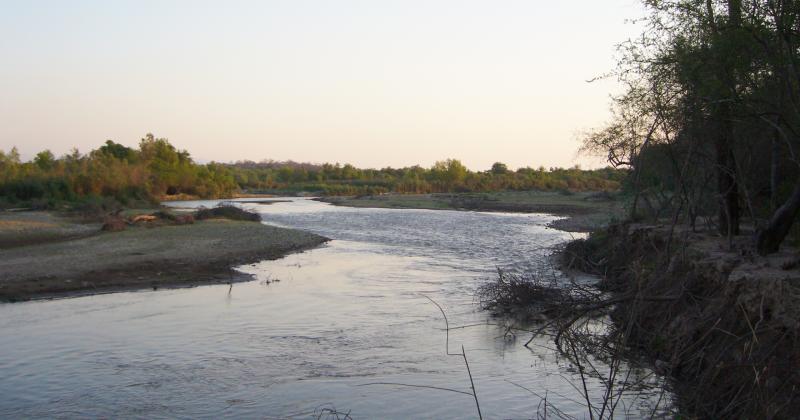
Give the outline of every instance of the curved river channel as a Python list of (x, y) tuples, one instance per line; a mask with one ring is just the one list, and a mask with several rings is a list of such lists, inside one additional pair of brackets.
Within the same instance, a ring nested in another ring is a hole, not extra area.
[[(569, 416), (589, 418), (577, 369), (554, 352), (547, 338), (536, 339), (530, 349), (523, 346), (528, 336), (504, 336), (505, 329), (477, 305), (475, 289), (493, 276), (497, 269), (538, 270), (553, 246), (570, 239), (571, 234), (545, 227), (554, 217), (546, 215), (417, 210), (343, 208), (301, 198), (269, 205), (241, 204), (262, 213), (265, 223), (311, 231), (333, 239), (322, 247), (280, 259), (240, 267), (241, 271), (256, 275), (253, 282), (167, 290), (131, 292), (0, 305), (0, 417), (267, 418), (327, 418), (334, 410), (358, 418), (478, 418), (463, 358), (446, 355), (443, 315), (425, 296), (432, 298), (445, 309), (451, 326), (482, 325), (450, 330), (450, 352), (466, 352), (484, 418), (529, 418), (541, 415), (543, 399)], [(646, 417), (656, 396), (638, 393), (624, 398), (616, 416)], [(592, 379), (587, 383), (592, 399), (600, 399), (605, 389)], [(216, 201), (172, 203), (181, 207), (214, 206)]]

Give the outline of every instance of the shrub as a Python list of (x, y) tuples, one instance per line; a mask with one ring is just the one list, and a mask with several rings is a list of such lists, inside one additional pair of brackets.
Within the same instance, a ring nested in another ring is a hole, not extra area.
[(194, 218), (197, 220), (214, 219), (223, 219), (259, 222), (261, 221), (261, 216), (257, 213), (245, 210), (235, 206), (226, 204), (211, 208), (201, 208), (194, 213)]
[(94, 218), (120, 211), (122, 208), (121, 204), (115, 199), (110, 197), (92, 196), (88, 196), (76, 202), (75, 202), (71, 209), (76, 215), (90, 218)]
[(107, 216), (102, 226), (102, 231), (115, 232), (122, 231), (126, 229), (127, 225), (124, 219), (118, 216)]
[(535, 312), (546, 313), (558, 309), (560, 305), (569, 300), (568, 290), (552, 280), (548, 282), (539, 276), (510, 273), (498, 269), (498, 274), (496, 279), (480, 286), (477, 293), (482, 308), (490, 310), (497, 314), (518, 312), (522, 310), (528, 310)]

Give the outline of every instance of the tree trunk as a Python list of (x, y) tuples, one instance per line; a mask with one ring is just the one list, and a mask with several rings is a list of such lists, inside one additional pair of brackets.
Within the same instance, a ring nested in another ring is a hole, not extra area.
[(741, 24), (741, 18), (742, 0), (727, 0), (729, 23), (732, 27), (739, 27)]
[[(780, 177), (779, 168), (781, 156), (781, 139), (782, 134), (780, 128), (781, 120), (781, 116), (776, 116), (774, 123), (774, 133), (771, 144), (770, 163), (770, 211), (775, 212), (778, 207), (778, 190), (780, 182)], [(778, 100), (777, 109), (779, 113), (785, 110), (784, 90), (782, 84), (778, 84), (777, 93)]]
[(727, 103), (720, 104), (718, 117), (721, 126), (715, 142), (716, 156), (716, 168), (720, 203), (719, 208), (719, 233), (728, 237), (739, 234), (740, 219), (739, 202), (739, 196), (733, 150), (731, 146), (732, 140), (732, 128), (730, 118), (730, 109)]
[[(740, 217), (739, 204), (739, 195), (733, 149), (733, 127), (731, 106), (728, 101), (729, 93), (725, 93), (721, 99), (716, 117), (719, 130), (715, 143), (718, 187), (718, 193), (720, 197), (719, 216), (719, 232), (730, 239), (735, 235), (739, 234)], [(728, 0), (728, 35), (732, 35), (734, 30), (738, 29), (741, 23), (741, 0)], [(726, 84), (733, 90), (735, 76), (733, 71), (726, 59), (721, 59), (722, 73), (731, 72), (724, 77)]]
[(759, 231), (756, 238), (756, 242), (757, 250), (760, 255), (766, 255), (778, 251), (781, 244), (788, 233), (800, 208), (800, 182), (798, 182), (794, 190), (789, 198), (773, 215), (767, 227)]
[(778, 202), (778, 187), (780, 182), (778, 169), (780, 158), (780, 134), (777, 128), (775, 130), (775, 134), (772, 140), (771, 147), (770, 170), (770, 211), (774, 212), (776, 210)]

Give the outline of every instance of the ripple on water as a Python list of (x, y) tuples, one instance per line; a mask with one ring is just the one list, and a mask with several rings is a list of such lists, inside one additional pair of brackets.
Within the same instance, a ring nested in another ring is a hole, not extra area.
[[(571, 236), (545, 227), (551, 216), (417, 210), (347, 209), (304, 199), (267, 206), (245, 204), (261, 212), (268, 223), (311, 231), (335, 239), (325, 247), (275, 261), (266, 261), (241, 267), (241, 271), (255, 275), (256, 281), (225, 286), (115, 294), (0, 306), (0, 417), (134, 417), (173, 418), (260, 417), (313, 417), (324, 408), (335, 408), (361, 418), (462, 418), (475, 416), (471, 395), (401, 385), (419, 385), (470, 391), (462, 359), (445, 355), (444, 323), (440, 313), (423, 295), (432, 297), (446, 310), (451, 326), (479, 324), (450, 332), (450, 351), (465, 346), (483, 410), (492, 417), (531, 417), (536, 411), (541, 399), (520, 387), (531, 389), (566, 412), (583, 417), (582, 397), (570, 383), (576, 371), (550, 350), (548, 340), (536, 340), (531, 351), (504, 335), (504, 327), (486, 324), (490, 319), (474, 305), (474, 289), (497, 269), (525, 270), (538, 269), (553, 247)], [(596, 399), (602, 393), (598, 382), (588, 383)], [(180, 206), (214, 205), (210, 202), (183, 202)]]

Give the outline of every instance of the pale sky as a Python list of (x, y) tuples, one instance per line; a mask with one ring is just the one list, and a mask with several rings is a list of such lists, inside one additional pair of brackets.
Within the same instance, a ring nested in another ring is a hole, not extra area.
[(456, 157), (472, 169), (485, 170), (498, 160), (512, 166), (597, 166), (597, 162), (576, 155), (579, 133), (608, 119), (609, 94), (619, 89), (614, 81), (585, 82), (614, 68), (615, 45), (637, 35), (638, 29), (624, 20), (641, 15), (637, 0), (581, 1), (362, 0), (206, 1), (0, 1), (0, 150), (17, 146), (25, 159), (48, 147), (59, 156), (74, 147), (86, 153), (109, 139), (134, 147), (147, 131), (166, 138), (199, 161), (284, 160), (351, 163), (360, 167), (430, 165), (437, 160)]

